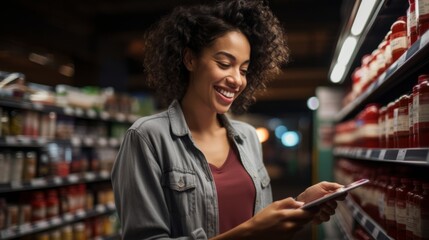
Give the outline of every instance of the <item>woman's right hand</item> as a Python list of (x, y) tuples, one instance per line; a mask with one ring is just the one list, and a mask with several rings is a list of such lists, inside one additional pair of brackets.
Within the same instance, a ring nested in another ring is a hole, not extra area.
[(306, 211), (299, 208), (305, 203), (296, 201), (292, 198), (287, 198), (282, 200), (276, 201), (269, 205), (246, 222), (249, 231), (250, 239), (291, 239), (297, 231), (299, 231), (307, 223), (313, 219), (316, 212)]

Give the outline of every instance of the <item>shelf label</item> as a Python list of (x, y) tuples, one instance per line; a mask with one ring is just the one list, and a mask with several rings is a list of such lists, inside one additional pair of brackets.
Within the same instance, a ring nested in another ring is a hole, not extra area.
[(76, 211), (76, 216), (81, 218), (85, 217), (86, 213), (84, 210), (80, 209)]
[(386, 150), (384, 149), (380, 151), (380, 154), (378, 158), (380, 160), (384, 160), (386, 152)]
[(36, 222), (35, 225), (37, 228), (45, 228), (49, 227), (49, 223), (45, 220), (43, 220)]
[(125, 114), (121, 113), (117, 113), (116, 116), (116, 120), (120, 122), (124, 122), (126, 119), (126, 118)]
[(399, 67), (403, 65), (406, 59), (406, 53), (405, 53), (401, 55), (397, 61), (397, 66)]
[(22, 182), (20, 181), (12, 181), (11, 184), (11, 188), (14, 189), (19, 189), (23, 188)]
[(64, 108), (64, 114), (69, 115), (74, 115), (74, 111), (73, 108), (72, 108), (68, 106)]
[(44, 108), (44, 106), (42, 104), (38, 103), (33, 103), (33, 108), (36, 110), (42, 111)]
[(93, 109), (88, 109), (86, 112), (87, 116), (90, 118), (96, 118), (97, 116), (97, 112)]
[(108, 112), (104, 111), (100, 113), (100, 118), (104, 120), (108, 120), (110, 118), (110, 114)]
[(93, 146), (94, 144), (94, 139), (90, 137), (85, 137), (84, 140), (85, 146)]
[(85, 179), (88, 181), (93, 181), (96, 177), (95, 173), (91, 172), (86, 172), (85, 175)]
[(103, 205), (100, 204), (96, 206), (95, 210), (99, 213), (104, 213), (106, 211), (106, 207)]
[(70, 183), (74, 183), (78, 182), (79, 178), (77, 175), (73, 174), (72, 174), (68, 176), (67, 179)]
[(63, 214), (63, 216), (64, 220), (68, 222), (72, 221), (74, 217), (73, 216), (73, 215), (69, 213), (67, 213)]
[(51, 224), (54, 225), (58, 225), (62, 224), (62, 222), (61, 218), (57, 217), (54, 217), (50, 219)]
[(397, 156), (397, 157), (396, 159), (400, 161), (401, 161), (405, 160), (405, 156), (407, 151), (406, 149), (399, 149)]
[(98, 145), (102, 147), (103, 147), (107, 146), (108, 141), (107, 140), (105, 137), (102, 137), (98, 139)]
[(5, 139), (7, 144), (11, 144), (12, 145), (17, 144), (17, 139), (15, 137), (11, 136), (6, 136)]
[(30, 183), (31, 186), (34, 187), (42, 187), (47, 185), (47, 183), (46, 179), (42, 178), (35, 178), (37, 179), (32, 179)]
[(61, 177), (57, 176), (52, 179), (54, 184), (59, 185), (63, 183), (63, 179)]
[(84, 112), (82, 108), (76, 108), (75, 111), (76, 116), (81, 117), (84, 115)]
[(106, 179), (107, 179), (111, 176), (110, 175), (108, 171), (101, 171), (100, 173), (100, 177)]
[(71, 141), (72, 145), (76, 147), (80, 147), (81, 146), (81, 142), (82, 142), (80, 138), (76, 136), (73, 136), (71, 139)]
[(111, 210), (115, 210), (116, 208), (115, 204), (113, 202), (109, 202), (108, 204), (107, 202), (107, 208)]
[(26, 233), (31, 232), (33, 228), (32, 227), (30, 223), (25, 223), (27, 224), (23, 224), (19, 226), (19, 232), (22, 233)]
[(421, 35), (420, 42), (420, 49), (424, 47), (424, 46), (428, 44), (429, 40), (429, 32), (427, 32), (429, 31), (425, 32), (425, 35), (424, 33), (422, 37)]

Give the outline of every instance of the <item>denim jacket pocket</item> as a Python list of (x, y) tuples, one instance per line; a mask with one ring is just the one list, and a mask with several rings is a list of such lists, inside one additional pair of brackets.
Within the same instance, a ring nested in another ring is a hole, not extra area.
[(265, 167), (262, 167), (258, 169), (258, 175), (260, 180), (261, 186), (261, 193), (262, 191), (261, 198), (261, 206), (262, 208), (268, 205), (272, 202), (272, 196), (270, 182), (270, 178), (267, 171)]
[(167, 204), (168, 204), (172, 213), (178, 214), (183, 217), (193, 214), (195, 212), (196, 202), (196, 177), (195, 173), (191, 172), (187, 172), (174, 170), (163, 174), (162, 183), (167, 200)]

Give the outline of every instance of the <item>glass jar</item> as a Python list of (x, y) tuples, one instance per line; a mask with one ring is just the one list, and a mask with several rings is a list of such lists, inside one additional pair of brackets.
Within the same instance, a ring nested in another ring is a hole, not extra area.
[(409, 178), (405, 178), (405, 177), (400, 179), (400, 183), (401, 183), (396, 189), (395, 213), (397, 231), (396, 232), (396, 238), (394, 239), (401, 240), (406, 240), (406, 235), (407, 213), (407, 204), (406, 206), (408, 192), (412, 190), (412, 180)]
[(409, 99), (408, 95), (404, 95), (399, 98), (397, 111), (395, 111), (395, 132), (394, 130), (397, 146), (399, 148), (408, 148), (409, 146), (408, 141), (409, 143), (409, 124), (408, 105)]
[(417, 127), (416, 132), (417, 130), (417, 143), (418, 143), (417, 147), (429, 147), (429, 82), (424, 81), (426, 82), (421, 83), (420, 86), (418, 97), (418, 116), (417, 121), (418, 121), (416, 125)]
[(408, 49), (407, 36), (406, 16), (401, 16), (392, 24), (391, 29), (392, 33), (390, 36), (391, 46), (392, 58), (392, 62), (394, 62)]
[(394, 239), (396, 239), (396, 228), (397, 226), (395, 209), (396, 207), (395, 203), (396, 201), (396, 188), (398, 184), (399, 180), (398, 177), (394, 176), (390, 176), (390, 180), (388, 185), (387, 186), (385, 197), (385, 216), (386, 222), (385, 220), (386, 230), (387, 234)]
[(417, 31), (417, 32), (420, 38), (429, 28), (429, 0), (418, 0), (415, 2), (416, 6), (415, 7), (416, 11)]
[(409, 0), (409, 7), (407, 11), (407, 32), (408, 42), (408, 46), (411, 46), (417, 39), (417, 21), (416, 17), (415, 0)]

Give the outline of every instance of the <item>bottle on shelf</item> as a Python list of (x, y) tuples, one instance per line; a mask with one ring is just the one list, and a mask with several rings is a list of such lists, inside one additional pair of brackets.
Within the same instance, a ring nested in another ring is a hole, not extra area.
[(385, 213), (386, 223), (385, 223), (387, 234), (391, 237), (395, 239), (396, 239), (396, 228), (397, 230), (396, 214), (395, 209), (396, 211), (396, 186), (397, 188), (399, 182), (399, 178), (395, 176), (390, 176), (389, 182), (387, 186), (385, 197)]
[(407, 209), (407, 214), (406, 235), (406, 239), (413, 239), (413, 235), (415, 231), (416, 225), (417, 223), (415, 219), (416, 213), (415, 214), (416, 208), (414, 198), (417, 194), (421, 194), (422, 189), (421, 186), (421, 181), (416, 179), (417, 180), (413, 180), (413, 190), (409, 191), (407, 194), (407, 199), (406, 203)]
[(415, 9), (416, 7), (416, 14), (417, 28), (418, 36), (421, 37), (429, 28), (429, 1), (427, 0), (418, 0), (414, 3), (416, 4)]
[(395, 208), (396, 228), (397, 226), (396, 233), (396, 238), (394, 239), (401, 240), (406, 240), (406, 235), (407, 213), (407, 199), (408, 191), (409, 193), (412, 189), (412, 179), (406, 177), (402, 177), (400, 180), (400, 184), (396, 188), (396, 194)]
[(401, 148), (407, 148), (409, 147), (408, 142), (409, 144), (409, 116), (408, 105), (409, 99), (408, 95), (404, 95), (399, 98), (397, 108), (395, 108), (394, 113), (394, 136), (396, 140), (396, 147)]
[(392, 62), (395, 62), (408, 48), (407, 37), (407, 33), (406, 16), (401, 16), (392, 24), (391, 29), (392, 33), (390, 36), (391, 45), (392, 57)]
[(418, 37), (417, 30), (417, 21), (416, 17), (415, 0), (409, 0), (409, 7), (407, 10), (407, 32), (408, 42), (408, 46), (411, 46), (416, 41)]

